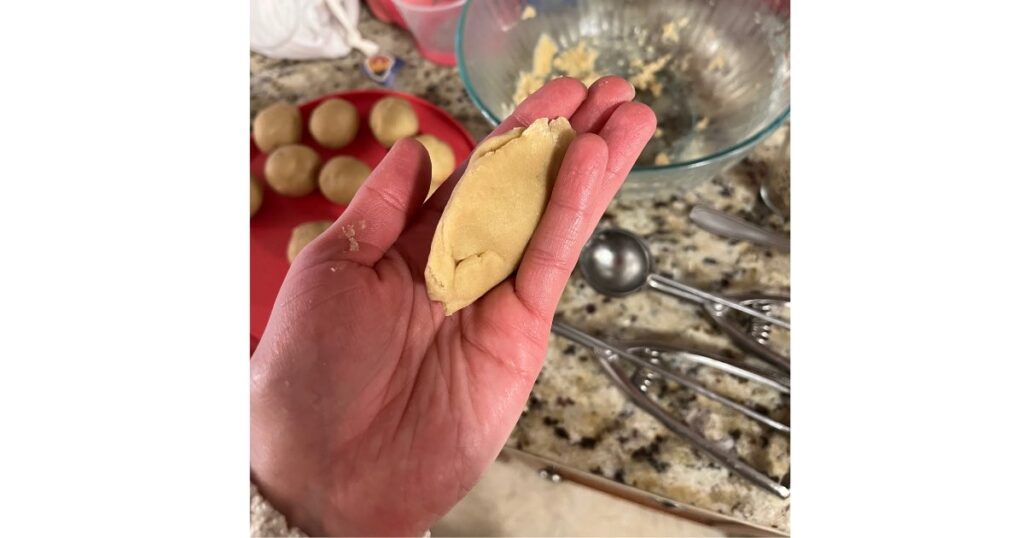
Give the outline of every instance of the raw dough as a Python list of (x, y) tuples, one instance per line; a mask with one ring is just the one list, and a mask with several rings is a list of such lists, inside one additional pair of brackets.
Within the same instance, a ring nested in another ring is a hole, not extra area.
[(667, 42), (678, 43), (679, 41), (678, 27), (674, 21), (670, 21), (662, 26), (662, 40)]
[(316, 175), (320, 160), (316, 152), (307, 146), (293, 144), (279, 148), (270, 154), (265, 164), (264, 173), (267, 182), (271, 188), (280, 194), (293, 197), (309, 195), (316, 187)]
[(377, 140), (386, 147), (391, 147), (398, 139), (415, 136), (419, 129), (418, 119), (410, 104), (403, 99), (396, 97), (385, 97), (377, 102), (372, 109), (369, 118), (370, 128)]
[(558, 44), (547, 34), (542, 34), (539, 38), (534, 50), (533, 59), (532, 74), (539, 76), (545, 76), (551, 73), (554, 58), (558, 50)]
[(582, 80), (586, 79), (594, 75), (595, 63), (598, 56), (598, 52), (589, 47), (584, 41), (579, 41), (576, 46), (562, 52), (555, 57), (552, 64), (555, 68), (564, 73), (568, 76)]
[(724, 69), (726, 65), (726, 61), (724, 56), (720, 53), (719, 53), (709, 61), (706, 69), (709, 71), (718, 71)]
[(589, 88), (592, 84), (603, 76), (595, 71), (595, 63), (599, 56), (598, 51), (592, 48), (585, 40), (581, 40), (574, 46), (559, 53), (557, 43), (547, 34), (542, 34), (534, 48), (532, 69), (528, 72), (521, 72), (518, 78), (513, 100), (517, 105), (542, 86), (556, 75), (564, 75), (579, 79)]
[(532, 68), (531, 72), (521, 72), (513, 99), (517, 105), (542, 86), (550, 77), (554, 58), (558, 50), (558, 46), (548, 34), (542, 34), (539, 38), (534, 50)]
[(355, 137), (358, 131), (359, 123), (359, 118), (357, 110), (349, 101), (339, 98), (333, 98), (324, 101), (315, 108), (310, 117), (309, 124), (309, 129), (312, 136), (322, 147), (334, 149), (340, 148), (350, 143)]
[(443, 141), (432, 135), (426, 134), (415, 137), (420, 142), (425, 148), (429, 155), (431, 163), (431, 185), (427, 196), (430, 197), (433, 193), (449, 176), (455, 170), (455, 156), (450, 146)]
[(689, 23), (689, 18), (684, 17), (674, 21), (670, 21), (662, 26), (662, 42), (680, 43), (679, 29), (686, 27)]
[(301, 140), (302, 126), (301, 116), (297, 107), (282, 101), (274, 104), (260, 111), (254, 119), (253, 128), (253, 138), (258, 148), (265, 153), (269, 153), (282, 146), (290, 144), (296, 144)]
[(514, 272), (544, 211), (564, 154), (575, 134), (566, 118), (551, 120), (541, 118), (525, 129), (517, 128), (482, 142), (471, 157), (467, 170), (453, 192), (435, 231), (425, 272), (428, 294), (431, 299), (443, 303), (446, 315), (450, 315), (474, 301)]
[(335, 156), (327, 162), (319, 174), (319, 188), (326, 198), (336, 203), (343, 204), (349, 204), (359, 188), (364, 182), (371, 172), (370, 167), (352, 156)]
[(262, 185), (250, 174), (250, 218), (252, 218), (258, 211), (262, 203), (263, 198)]
[(657, 96), (661, 94), (662, 88), (661, 84), (657, 81), (656, 76), (668, 63), (672, 58), (672, 54), (665, 54), (653, 62), (646, 64), (641, 64), (639, 71), (629, 78), (629, 82), (638, 90), (649, 90)]
[[(516, 106), (554, 77), (563, 75), (580, 79), (588, 88), (603, 75), (596, 71), (596, 62), (600, 54), (583, 38), (572, 47), (559, 52), (558, 44), (547, 34), (542, 34), (538, 39), (533, 52), (533, 62), (531, 70), (520, 72), (512, 100)], [(664, 91), (664, 85), (657, 80), (657, 75), (666, 68), (673, 58), (673, 54), (666, 54), (650, 62), (637, 58), (630, 59), (630, 81), (636, 90), (649, 92), (655, 97), (660, 97)], [(687, 18), (665, 24), (662, 28), (663, 40), (678, 40), (677, 29), (689, 24)], [(688, 57), (684, 57), (681, 70), (687, 69)], [(650, 45), (647, 49), (648, 54), (653, 54), (654, 50)], [(508, 107), (505, 114), (511, 113), (512, 109)]]
[(305, 247), (328, 228), (332, 223), (332, 221), (324, 220), (306, 222), (293, 228), (287, 248), (287, 258), (290, 264)]

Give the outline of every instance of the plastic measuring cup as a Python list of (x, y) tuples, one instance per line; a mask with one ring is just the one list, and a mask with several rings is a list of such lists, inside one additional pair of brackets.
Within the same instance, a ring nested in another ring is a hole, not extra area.
[(413, 35), (420, 53), (428, 60), (438, 64), (454, 66), (456, 62), (454, 51), (454, 42), (459, 15), (466, 0), (393, 0), (407, 27)]

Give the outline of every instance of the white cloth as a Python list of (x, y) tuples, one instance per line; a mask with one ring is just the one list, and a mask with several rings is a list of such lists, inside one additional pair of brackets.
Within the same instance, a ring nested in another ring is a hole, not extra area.
[(354, 48), (369, 56), (378, 52), (378, 46), (360, 35), (356, 26), (359, 15), (359, 0), (250, 0), (250, 49), (271, 58), (301, 59), (336, 58), (346, 56)]
[[(301, 530), (289, 525), (285, 517), (281, 514), (267, 501), (261, 495), (255, 485), (250, 482), (250, 537), (254, 538), (263, 537), (273, 537), (302, 538), (308, 536)], [(431, 532), (428, 528), (423, 538), (431, 538)]]

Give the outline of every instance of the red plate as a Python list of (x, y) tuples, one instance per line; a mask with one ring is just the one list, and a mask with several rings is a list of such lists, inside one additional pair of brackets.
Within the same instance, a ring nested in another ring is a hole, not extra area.
[[(407, 100), (417, 115), (421, 133), (434, 135), (451, 146), (458, 163), (469, 157), (475, 143), (468, 132), (448, 114), (434, 105), (413, 95), (381, 89), (370, 89), (329, 94), (300, 105), (304, 128), (302, 143), (316, 150), (324, 162), (335, 155), (349, 155), (357, 158), (374, 168), (388, 151), (374, 139), (367, 123), (369, 113), (374, 103), (381, 98), (394, 95)], [(330, 202), (317, 191), (310, 195), (300, 198), (282, 197), (264, 185), (264, 199), (260, 209), (250, 222), (250, 312), (251, 352), (263, 335), (274, 301), (289, 267), (285, 252), (292, 228), (306, 221), (324, 219), (336, 219), (346, 207)], [(345, 147), (335, 150), (322, 148), (310, 136), (307, 129), (309, 115), (320, 102), (331, 97), (343, 97), (355, 106), (360, 116), (360, 127), (356, 139)], [(250, 173), (263, 182), (263, 168), (266, 158), (258, 149), (250, 137)]]

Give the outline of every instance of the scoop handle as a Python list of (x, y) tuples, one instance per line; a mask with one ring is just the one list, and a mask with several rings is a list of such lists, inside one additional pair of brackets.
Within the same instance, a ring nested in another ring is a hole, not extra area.
[[(629, 381), (624, 371), (614, 365), (615, 359), (625, 359), (636, 363), (640, 368), (653, 371), (677, 382), (686, 382), (691, 391), (696, 388), (704, 395), (717, 394), (697, 386), (688, 384), (688, 380), (671, 371), (635, 356), (628, 352), (556, 319), (552, 326), (552, 332), (584, 346), (590, 347), (595, 352), (598, 362), (613, 381), (636, 405), (653, 416), (672, 432), (687, 440), (701, 450), (744, 478), (782, 498), (789, 498), (790, 489), (744, 462), (735, 454), (724, 450), (669, 414), (666, 410), (654, 402)], [(731, 402), (732, 408), (752, 418), (752, 414), (773, 423), (770, 419), (719, 396), (719, 403)], [(775, 428), (788, 434), (789, 426), (777, 424)]]
[(782, 234), (763, 228), (736, 216), (702, 205), (698, 205), (693, 207), (689, 214), (690, 219), (699, 227), (712, 233), (728, 238), (748, 241), (756, 244), (788, 253), (790, 249), (790, 240)]
[(708, 302), (714, 303), (743, 313), (783, 328), (790, 329), (790, 322), (763, 313), (722, 296), (693, 287), (657, 274), (651, 274), (648, 278), (647, 285), (651, 288), (669, 295), (702, 304)]

